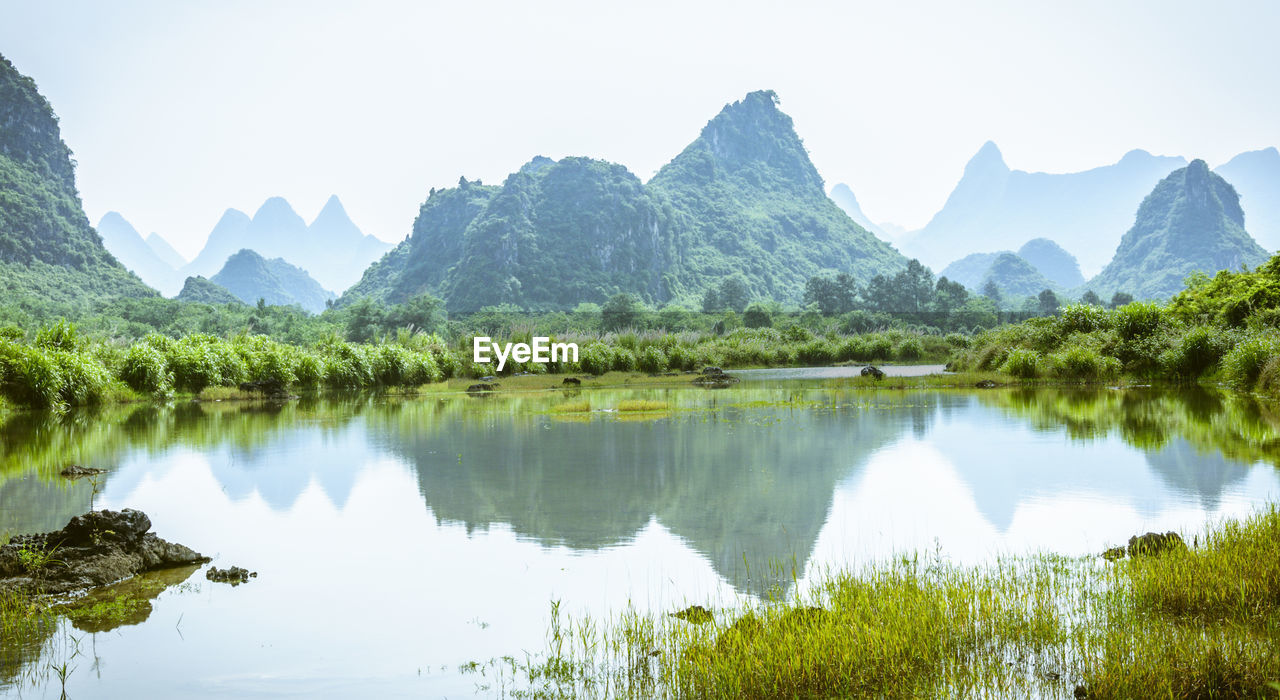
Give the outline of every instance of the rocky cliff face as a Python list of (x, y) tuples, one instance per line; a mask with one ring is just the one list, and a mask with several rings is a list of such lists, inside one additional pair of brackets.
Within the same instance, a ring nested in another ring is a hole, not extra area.
[(31, 295), (45, 300), (81, 305), (95, 299), (128, 296), (132, 297), (157, 296), (155, 292), (127, 271), (105, 248), (84, 213), (76, 188), (70, 150), (61, 139), (56, 115), (30, 78), (21, 75), (7, 59), (0, 55), (0, 293), (9, 298)]

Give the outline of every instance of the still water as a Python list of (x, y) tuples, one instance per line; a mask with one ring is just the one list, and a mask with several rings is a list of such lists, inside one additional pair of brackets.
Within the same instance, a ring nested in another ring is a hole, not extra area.
[[(68, 697), (471, 696), (478, 678), (458, 671), (463, 663), (541, 649), (552, 600), (569, 612), (671, 611), (693, 603), (716, 605), (807, 585), (818, 573), (919, 550), (940, 551), (955, 562), (980, 563), (1007, 552), (1095, 553), (1145, 530), (1198, 531), (1207, 521), (1248, 513), (1280, 496), (1280, 420), (1251, 402), (1210, 392), (1148, 389), (872, 391), (801, 373), (798, 379), (762, 374), (730, 389), (658, 388), (515, 394), (478, 399), (454, 395), (260, 403), (187, 403), (166, 407), (120, 407), (54, 418), (19, 414), (0, 426), (0, 542), (10, 534), (55, 529), (89, 507), (144, 510), (159, 535), (213, 557), (216, 566), (241, 565), (260, 575), (237, 588), (205, 581), (202, 569), (166, 573), (164, 590), (130, 623), (104, 630), (66, 629), (79, 642), (66, 685)], [(65, 635), (61, 645), (0, 666), (0, 697), (58, 697), (62, 684), (40, 669), (68, 655)], [(70, 462), (110, 470), (95, 481), (66, 482), (55, 475)], [(670, 410), (633, 414), (614, 410), (632, 398), (664, 402)], [(586, 399), (592, 411), (567, 413), (555, 408)]]

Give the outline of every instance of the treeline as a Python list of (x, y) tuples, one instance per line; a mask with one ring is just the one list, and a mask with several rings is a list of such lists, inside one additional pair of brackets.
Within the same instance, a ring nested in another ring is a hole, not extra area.
[(1241, 390), (1280, 394), (1280, 254), (1254, 271), (1221, 271), (1214, 277), (1194, 274), (1187, 287), (1166, 305), (1136, 301), (1111, 310), (1083, 303), (1065, 307), (1058, 316), (1034, 319), (976, 335), (968, 349), (959, 355), (953, 366), (965, 370), (998, 370), (1020, 378), (1052, 377), (1098, 379), (1127, 375), (1132, 377), (1183, 380), (1218, 378)]

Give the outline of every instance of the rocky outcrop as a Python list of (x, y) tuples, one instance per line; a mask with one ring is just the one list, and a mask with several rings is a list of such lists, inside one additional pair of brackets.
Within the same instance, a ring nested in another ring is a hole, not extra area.
[(9, 544), (0, 547), (0, 589), (14, 590), (28, 594), (69, 594), (112, 583), (144, 571), (205, 562), (210, 560), (185, 546), (168, 542), (149, 532), (151, 523), (146, 514), (131, 508), (119, 511), (101, 510), (76, 516), (63, 528), (54, 532), (14, 537)]

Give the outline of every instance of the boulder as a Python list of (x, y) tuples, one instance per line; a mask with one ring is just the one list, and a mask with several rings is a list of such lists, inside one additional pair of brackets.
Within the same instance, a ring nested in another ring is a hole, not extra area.
[(567, 377), (562, 380), (562, 385), (580, 386), (582, 382), (579, 378), (573, 377)]
[(885, 377), (885, 373), (877, 367), (870, 365), (868, 365), (861, 370), (861, 376), (866, 377), (872, 377), (877, 380), (881, 380)]
[(168, 542), (149, 532), (151, 522), (145, 513), (130, 508), (119, 511), (102, 510), (76, 516), (61, 530), (40, 534), (16, 536), (0, 549), (0, 588), (28, 594), (70, 594), (109, 584), (145, 571), (208, 562), (208, 558), (182, 545)]
[(257, 572), (252, 572), (238, 566), (232, 566), (225, 569), (219, 569), (216, 567), (210, 567), (206, 572), (206, 578), (211, 581), (228, 583), (234, 586), (248, 582), (250, 578), (257, 578)]
[(1171, 551), (1187, 549), (1185, 543), (1177, 533), (1173, 532), (1159, 533), (1149, 532), (1143, 535), (1131, 537), (1128, 542), (1127, 552), (1130, 557), (1143, 556), (1141, 555), (1156, 556)]

